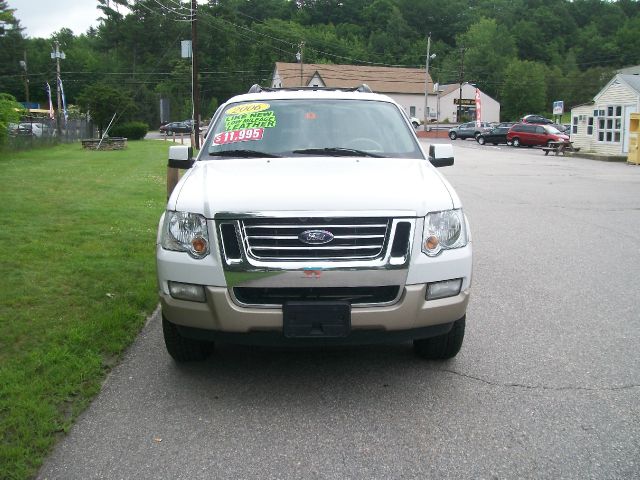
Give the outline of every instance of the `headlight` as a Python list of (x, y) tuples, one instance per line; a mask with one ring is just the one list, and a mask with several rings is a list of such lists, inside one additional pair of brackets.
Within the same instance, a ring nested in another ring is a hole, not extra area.
[(422, 249), (423, 253), (429, 256), (436, 256), (443, 250), (463, 247), (467, 245), (468, 239), (466, 229), (466, 224), (462, 209), (457, 209), (431, 213), (426, 216), (423, 236)]
[(165, 216), (161, 243), (163, 248), (167, 250), (181, 251), (186, 252), (194, 258), (199, 259), (204, 258), (209, 252), (209, 243), (206, 218), (202, 215), (185, 212), (168, 211)]

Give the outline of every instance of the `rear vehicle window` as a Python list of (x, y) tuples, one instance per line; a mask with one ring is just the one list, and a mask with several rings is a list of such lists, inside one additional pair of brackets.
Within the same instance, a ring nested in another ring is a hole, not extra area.
[(246, 102), (227, 105), (216, 121), (203, 149), (209, 154), (200, 158), (219, 158), (221, 152), (243, 149), (281, 156), (297, 156), (296, 150), (334, 148), (354, 149), (385, 157), (424, 158), (413, 133), (400, 110), (392, 103), (377, 101), (325, 99), (274, 99), (276, 100)]

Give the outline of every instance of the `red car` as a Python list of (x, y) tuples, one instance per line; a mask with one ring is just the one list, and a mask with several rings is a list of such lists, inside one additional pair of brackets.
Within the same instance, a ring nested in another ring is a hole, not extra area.
[(519, 123), (512, 126), (506, 136), (507, 142), (511, 142), (514, 147), (518, 147), (522, 145), (531, 146), (548, 146), (550, 142), (556, 142), (569, 141), (569, 137), (550, 125), (539, 125), (523, 123)]

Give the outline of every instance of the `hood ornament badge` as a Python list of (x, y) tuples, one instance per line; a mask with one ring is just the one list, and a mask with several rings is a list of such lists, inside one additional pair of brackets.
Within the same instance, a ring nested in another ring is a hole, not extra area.
[(311, 245), (322, 245), (330, 242), (334, 239), (334, 235), (330, 232), (325, 230), (307, 230), (299, 234), (298, 238), (300, 242)]

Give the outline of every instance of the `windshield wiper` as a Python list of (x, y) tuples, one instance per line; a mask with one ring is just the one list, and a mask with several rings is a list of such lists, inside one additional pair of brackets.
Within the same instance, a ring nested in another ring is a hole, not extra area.
[(323, 148), (312, 148), (295, 150), (291, 153), (317, 155), (342, 156), (362, 156), (380, 158), (384, 158), (384, 155), (375, 154), (366, 151), (348, 148), (336, 147), (327, 147)]
[(209, 156), (226, 156), (246, 158), (277, 158), (281, 156), (279, 155), (263, 152), (253, 150), (237, 149), (232, 150), (226, 150), (211, 152), (209, 152)]

